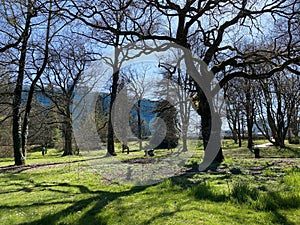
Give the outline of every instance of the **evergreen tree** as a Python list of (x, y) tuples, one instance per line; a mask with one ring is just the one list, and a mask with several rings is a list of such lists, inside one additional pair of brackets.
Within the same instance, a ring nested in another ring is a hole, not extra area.
[[(157, 103), (155, 113), (157, 113), (157, 117), (161, 118), (164, 122), (165, 126), (158, 120), (157, 121), (154, 125), (154, 132), (153, 136), (156, 137), (163, 135), (164, 131), (166, 128), (166, 132), (165, 137), (161, 143), (157, 146), (154, 148), (159, 149), (171, 149), (177, 147), (179, 138), (179, 131), (177, 128), (177, 122), (178, 124), (177, 116), (177, 112), (176, 108), (172, 105), (171, 105), (169, 101), (165, 100), (162, 100)], [(149, 142), (153, 146), (156, 144), (152, 141)], [(156, 140), (154, 137), (152, 140)]]

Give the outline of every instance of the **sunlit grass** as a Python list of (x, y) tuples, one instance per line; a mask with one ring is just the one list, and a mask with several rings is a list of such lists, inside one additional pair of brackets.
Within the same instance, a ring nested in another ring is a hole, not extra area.
[[(157, 184), (142, 186), (135, 186), (123, 183), (117, 184), (105, 179), (105, 174), (101, 174), (90, 166), (90, 160), (99, 157), (99, 151), (89, 151), (89, 156), (83, 152), (78, 156), (61, 157), (62, 152), (50, 148), (44, 158), (39, 151), (29, 152), (27, 160), (28, 165), (38, 165), (22, 171), (11, 170), (0, 174), (0, 224), (6, 225), (23, 224), (31, 225), (36, 224), (70, 224), (74, 225), (135, 224), (230, 224), (300, 224), (300, 166), (296, 157), (299, 146), (290, 146), (294, 151), (288, 150), (282, 151), (272, 147), (261, 151), (262, 159), (256, 159), (248, 149), (240, 148), (228, 141), (226, 150), (224, 148), (225, 161), (220, 167), (220, 171), (215, 173), (190, 173), (172, 177), (161, 181)], [(128, 155), (117, 148), (118, 156), (113, 158), (120, 161), (130, 159), (145, 158), (142, 151), (134, 151)], [(198, 149), (186, 163), (187, 168), (196, 166), (201, 162), (203, 151)], [(13, 158), (0, 159), (0, 167), (13, 165)], [(163, 157), (171, 153), (167, 150), (157, 150), (155, 157)], [(293, 163), (286, 159), (279, 158), (289, 154), (293, 156)]]

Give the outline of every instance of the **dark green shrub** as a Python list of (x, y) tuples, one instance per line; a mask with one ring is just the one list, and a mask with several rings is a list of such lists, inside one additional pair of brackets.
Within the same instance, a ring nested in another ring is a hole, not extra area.
[(289, 140), (289, 144), (300, 144), (300, 137), (292, 137), (290, 138), (289, 138), (288, 142)]

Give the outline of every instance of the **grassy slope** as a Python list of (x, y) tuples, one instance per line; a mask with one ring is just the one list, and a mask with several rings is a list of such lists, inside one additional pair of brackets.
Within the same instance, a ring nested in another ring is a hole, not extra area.
[[(298, 146), (294, 146), (289, 150), (278, 150), (271, 147), (262, 151), (262, 156), (267, 156), (268, 158), (256, 159), (245, 149), (239, 148), (228, 141), (224, 145), (224, 151), (227, 158), (218, 173), (191, 173), (169, 179), (155, 185), (138, 187), (112, 184), (102, 179), (100, 175), (92, 170), (84, 160), (85, 158), (78, 156), (61, 158), (56, 151), (50, 150), (46, 157), (42, 158), (39, 152), (32, 153), (27, 162), (32, 165), (39, 163), (35, 168), (27, 168), (23, 170), (12, 170), (0, 173), (0, 224), (22, 224), (118, 224), (242, 224), (300, 224), (300, 175), (298, 153)], [(0, 159), (0, 169), (12, 163), (12, 159)], [(52, 163), (54, 162), (66, 162), (66, 164), (43, 166), (42, 163)], [(270, 158), (281, 155), (294, 157), (290, 159)], [(193, 158), (188, 164), (193, 165), (201, 159)]]

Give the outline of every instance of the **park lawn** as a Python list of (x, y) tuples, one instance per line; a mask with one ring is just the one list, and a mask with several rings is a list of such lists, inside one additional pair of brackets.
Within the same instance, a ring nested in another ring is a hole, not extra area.
[[(46, 157), (42, 157), (39, 152), (31, 153), (31, 158), (28, 158), (28, 164), (37, 165), (23, 170), (8, 170), (0, 174), (0, 223), (4, 225), (23, 224), (75, 224), (101, 224), (226, 224), (300, 224), (300, 160), (296, 158), (298, 146), (293, 146), (291, 151), (268, 149), (278, 156), (292, 154), (296, 157), (282, 159), (278, 157), (255, 159), (246, 149), (228, 148), (224, 150), (226, 159), (217, 173), (212, 171), (207, 173), (191, 172), (176, 176), (152, 185), (142, 186), (135, 186), (128, 184), (116, 184), (107, 180), (91, 167), (86, 157), (80, 156), (60, 157), (61, 153), (50, 149)], [(12, 159), (0, 159), (0, 169), (12, 163)], [(197, 156), (191, 159), (190, 166), (202, 159)], [(122, 159), (130, 157), (126, 154), (118, 156)]]

